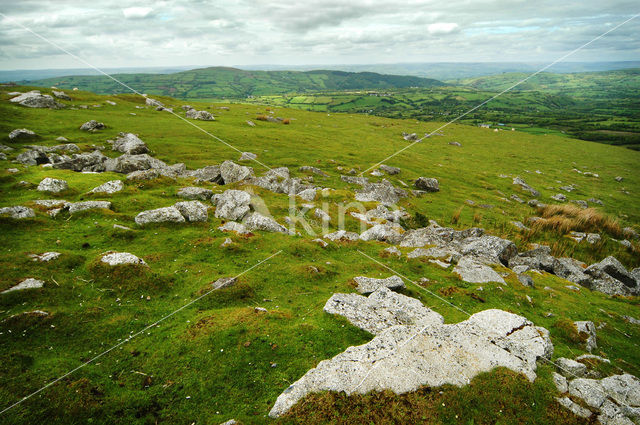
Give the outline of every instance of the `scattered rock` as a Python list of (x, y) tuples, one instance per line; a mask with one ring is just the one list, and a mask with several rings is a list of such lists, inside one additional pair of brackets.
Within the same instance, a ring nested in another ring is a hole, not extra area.
[(250, 160), (255, 160), (257, 157), (257, 155), (253, 153), (249, 152), (242, 152), (241, 157), (240, 155), (239, 161)]
[(396, 175), (400, 173), (401, 171), (401, 169), (396, 167), (389, 166), (385, 164), (381, 164), (379, 168), (389, 175)]
[(7, 215), (14, 219), (20, 219), (31, 218), (35, 217), (35, 213), (33, 209), (27, 207), (21, 206), (14, 206), (10, 207), (6, 207), (0, 208), (0, 216), (4, 216)]
[(383, 287), (391, 289), (400, 289), (405, 287), (404, 281), (398, 276), (394, 276), (396, 275), (383, 279), (374, 278), (359, 276), (354, 278), (354, 280), (357, 284), (357, 291), (362, 294), (369, 294)]
[(227, 222), (223, 225), (218, 228), (218, 229), (222, 231), (227, 232), (231, 231), (241, 235), (248, 234), (250, 233), (243, 224), (238, 223), (233, 221), (228, 221), (230, 222)]
[(216, 281), (212, 283), (212, 287), (217, 290), (235, 285), (237, 282), (237, 278), (233, 277), (224, 277), (216, 280)]
[(437, 179), (433, 178), (419, 177), (414, 184), (417, 189), (423, 190), (429, 192), (439, 192), (439, 183)]
[(60, 109), (65, 106), (56, 101), (52, 96), (48, 95), (42, 95), (38, 90), (34, 90), (10, 99), (11, 102), (21, 104), (19, 105), (35, 108), (41, 108)]
[(178, 209), (173, 206), (169, 206), (171, 207), (166, 207), (157, 209), (144, 211), (140, 213), (135, 217), (135, 221), (138, 225), (142, 226), (146, 224), (152, 223), (173, 222), (179, 223), (185, 221), (185, 219)]
[(105, 263), (111, 266), (126, 265), (130, 264), (147, 266), (146, 262), (138, 257), (130, 253), (124, 252), (112, 252), (102, 256), (101, 261), (103, 263)]
[(531, 276), (522, 273), (517, 275), (517, 277), (519, 281), (523, 286), (530, 287), (535, 287), (534, 281), (533, 280)]
[(38, 254), (30, 254), (29, 257), (33, 258), (33, 261), (46, 262), (48, 262), (57, 259), (61, 254), (58, 252), (44, 252), (46, 253)]
[(67, 182), (65, 180), (55, 179), (47, 177), (40, 182), (37, 188), (38, 191), (41, 191), (54, 193), (58, 193), (69, 189)]
[(72, 214), (83, 211), (95, 209), (111, 209), (111, 202), (107, 201), (83, 201), (85, 202), (80, 202), (69, 204), (68, 203), (69, 213)]
[(87, 122), (86, 122), (80, 126), (80, 130), (86, 131), (90, 131), (101, 130), (105, 128), (106, 128), (105, 124), (97, 121), (95, 120), (91, 120)]
[(324, 235), (323, 237), (332, 241), (355, 241), (359, 240), (360, 236), (359, 234), (353, 232), (349, 232), (344, 230), (338, 230), (338, 231)]
[(257, 212), (253, 212), (244, 220), (244, 224), (247, 229), (252, 230), (259, 230), (272, 232), (276, 232), (287, 233), (287, 229), (283, 226), (276, 222), (273, 218), (265, 216)]
[(400, 242), (402, 238), (401, 228), (396, 225), (382, 224), (378, 224), (363, 232), (359, 237), (361, 240), (366, 241), (372, 240), (383, 241), (394, 244)]
[(540, 193), (527, 184), (524, 180), (519, 177), (515, 177), (514, 179), (513, 177), (513, 184), (516, 185), (520, 186), (524, 191), (529, 192), (532, 196), (536, 197), (540, 197)]
[(44, 287), (44, 281), (32, 278), (27, 278), (18, 284), (12, 287), (1, 292), (3, 294), (15, 291), (18, 291), (28, 289), (35, 289)]
[(120, 133), (120, 137), (117, 138), (113, 143), (112, 149), (126, 154), (134, 155), (143, 154), (149, 152), (147, 145), (139, 138), (135, 134), (129, 133)]
[(593, 349), (597, 348), (596, 332), (596, 328), (593, 322), (589, 321), (576, 321), (574, 323), (580, 335), (586, 337), (586, 341), (585, 343), (587, 351), (591, 353)]
[(186, 111), (186, 117), (189, 118), (198, 120), (211, 121), (215, 121), (215, 119), (213, 115), (209, 112), (204, 110), (198, 111), (194, 109), (189, 109), (191, 110)]
[(379, 202), (386, 205), (392, 205), (397, 203), (402, 198), (407, 197), (407, 192), (401, 189), (395, 188), (391, 183), (384, 179), (381, 183), (365, 183), (361, 190), (356, 191), (355, 199), (362, 202)]
[(91, 190), (92, 193), (99, 193), (112, 194), (121, 191), (124, 187), (124, 183), (120, 180), (113, 180), (105, 183)]
[(64, 100), (71, 101), (72, 99), (72, 98), (62, 91), (60, 91), (52, 90), (52, 94), (57, 98)]
[(8, 136), (10, 140), (16, 140), (16, 141), (33, 139), (38, 137), (35, 132), (32, 131), (25, 128), (21, 128), (23, 129), (15, 129), (10, 132)]
[(319, 175), (323, 177), (328, 177), (328, 174), (318, 168), (310, 166), (301, 166), (298, 171), (305, 172), (310, 172), (314, 174)]

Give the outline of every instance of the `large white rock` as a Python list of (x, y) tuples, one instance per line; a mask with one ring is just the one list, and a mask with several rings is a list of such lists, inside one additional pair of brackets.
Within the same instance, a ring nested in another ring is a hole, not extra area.
[(27, 207), (21, 206), (13, 206), (7, 207), (0, 208), (0, 217), (5, 215), (15, 219), (19, 219), (30, 218), (35, 217), (35, 213), (33, 209)]
[[(472, 315), (468, 320), (454, 324), (443, 324), (440, 316), (432, 312), (432, 321), (425, 320), (423, 315), (416, 317), (401, 307), (394, 311), (389, 309), (380, 311), (408, 321), (423, 319), (419, 324), (397, 324), (397, 320), (390, 321), (390, 327), (377, 326), (369, 320), (362, 321), (363, 326), (376, 332), (376, 336), (367, 344), (351, 347), (329, 360), (324, 360), (285, 390), (278, 398), (269, 415), (275, 417), (282, 415), (303, 397), (312, 392), (329, 391), (364, 394), (370, 391), (390, 390), (397, 394), (413, 391), (422, 386), (437, 387), (446, 384), (461, 386), (466, 385), (477, 375), (501, 366), (523, 374), (531, 381), (535, 379), (536, 361), (538, 357), (550, 358), (553, 350), (547, 329), (536, 327), (523, 317), (499, 310), (488, 310)], [(337, 305), (349, 314), (355, 314), (355, 319), (347, 318), (354, 323), (358, 323), (361, 302), (348, 299)], [(332, 296), (329, 312), (335, 300)], [(342, 294), (354, 297), (361, 297), (354, 294)], [(381, 321), (388, 317), (381, 314)]]
[(64, 191), (68, 189), (68, 183), (64, 180), (47, 177), (42, 180), (39, 184), (37, 188), (38, 191), (42, 191), (46, 192), (57, 193)]

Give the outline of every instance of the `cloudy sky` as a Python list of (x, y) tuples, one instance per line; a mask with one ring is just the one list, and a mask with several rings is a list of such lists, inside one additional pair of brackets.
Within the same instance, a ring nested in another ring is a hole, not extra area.
[[(152, 2), (105, 0), (0, 0), (0, 56), (0, 69), (81, 68), (87, 67), (20, 27), (24, 26), (99, 67), (212, 65), (291, 64), (355, 64), (452, 61), (513, 61), (532, 62), (551, 61), (640, 12), (638, 0), (582, 0), (578, 1), (540, 0), (299, 0), (194, 0), (190, 1), (162, 0)], [(576, 61), (640, 60), (640, 16), (571, 58)]]

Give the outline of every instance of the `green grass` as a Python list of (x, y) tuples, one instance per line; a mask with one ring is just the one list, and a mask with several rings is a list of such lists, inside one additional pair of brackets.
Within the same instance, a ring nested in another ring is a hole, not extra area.
[[(398, 398), (387, 393), (348, 398), (335, 394), (312, 395), (278, 422), (265, 417), (279, 393), (320, 361), (371, 339), (370, 335), (321, 310), (333, 292), (352, 292), (349, 280), (358, 275), (387, 276), (388, 271), (363, 257), (356, 248), (378, 259), (386, 243), (364, 242), (320, 248), (308, 234), (296, 237), (258, 232), (249, 238), (221, 233), (211, 211), (207, 223), (137, 227), (132, 219), (139, 211), (175, 204), (177, 190), (192, 181), (125, 182), (125, 190), (110, 196), (89, 195), (88, 190), (106, 181), (125, 177), (114, 173), (89, 174), (2, 162), (0, 173), (0, 206), (31, 205), (33, 200), (50, 198), (34, 189), (45, 176), (68, 180), (70, 191), (57, 197), (71, 201), (108, 198), (114, 210), (50, 218), (41, 210), (33, 220), (0, 219), (4, 244), (0, 251), (0, 290), (30, 276), (46, 281), (44, 289), (0, 295), (0, 409), (7, 406), (204, 293), (218, 277), (236, 275), (281, 249), (280, 255), (242, 276), (238, 285), (209, 295), (4, 414), (2, 423), (220, 423), (234, 417), (243, 423), (409, 423), (578, 423), (555, 403), (548, 363), (540, 362), (540, 378), (533, 384), (500, 369), (478, 377), (466, 388), (424, 389)], [(567, 194), (570, 199), (601, 198), (606, 205), (597, 208), (623, 225), (639, 228), (640, 152), (551, 135), (541, 136), (509, 131), (497, 132), (464, 125), (453, 125), (444, 129), (444, 136), (430, 138), (386, 162), (403, 170), (389, 179), (397, 186), (421, 176), (439, 178), (441, 192), (401, 201), (402, 207), (446, 225), (461, 207), (457, 228), (479, 225), (491, 233), (509, 237), (523, 249), (530, 241), (553, 243), (555, 252), (592, 262), (614, 254), (629, 267), (640, 265), (639, 256), (607, 238), (598, 246), (577, 245), (558, 233), (519, 234), (509, 223), (538, 213), (526, 205), (504, 201), (512, 192), (529, 199), (500, 174), (519, 175), (540, 191), (546, 203), (562, 184), (576, 183), (577, 191)], [(301, 165), (313, 165), (326, 171), (330, 177), (313, 176), (317, 185), (338, 189), (327, 199), (335, 213), (338, 203), (353, 200), (353, 188), (341, 181), (336, 167), (365, 169), (406, 145), (401, 132), (426, 133), (439, 124), (341, 113), (317, 113), (275, 107), (273, 115), (292, 119), (290, 126), (254, 120), (257, 115), (267, 113), (263, 105), (190, 103), (216, 114), (216, 122), (195, 122), (242, 151), (251, 151), (271, 167), (288, 166), (296, 176)], [(598, 353), (612, 360), (612, 370), (640, 374), (639, 329), (621, 319), (623, 315), (638, 316), (637, 298), (610, 297), (583, 289), (579, 293), (566, 288), (567, 282), (552, 275), (534, 276), (536, 288), (523, 288), (512, 274), (504, 290), (462, 282), (448, 270), (406, 257), (380, 260), (411, 279), (430, 278), (429, 289), (471, 313), (494, 307), (517, 313), (550, 330), (557, 356), (576, 356), (585, 350), (561, 325), (568, 320), (592, 320), (605, 326), (598, 330)], [(52, 145), (61, 134), (86, 151), (123, 131), (138, 133), (159, 159), (195, 168), (237, 158), (241, 155), (167, 113), (137, 108), (143, 100), (133, 95), (102, 96), (74, 90), (71, 105), (103, 105), (90, 109), (34, 110), (7, 103), (4, 93), (0, 99), (0, 134), (25, 126), (41, 136), (37, 143)], [(109, 250), (130, 252), (145, 259), (151, 268), (105, 269), (96, 261)], [(411, 285), (404, 292), (442, 314), (449, 323), (466, 319), (459, 311)], [(287, 197), (254, 187), (278, 222), (288, 213)], [(59, 250), (61, 258), (50, 263), (34, 263), (26, 254)], [(88, 119), (103, 121), (108, 128), (90, 135), (77, 128)], [(37, 309), (52, 313), (46, 318), (10, 316)], [(598, 172), (600, 179), (574, 173), (573, 168)], [(182, 101), (159, 98), (178, 112)], [(494, 205), (491, 209), (466, 205), (465, 200)], [(348, 217), (347, 229), (358, 230), (359, 223)], [(219, 247), (227, 236), (235, 242), (230, 248)], [(113, 230), (114, 223), (132, 227), (132, 231)], [(202, 185), (220, 193), (229, 187)], [(16, 175), (3, 171), (11, 166), (21, 169)], [(267, 313), (255, 313), (256, 305), (269, 309)], [(1, 143), (20, 147), (5, 136)], [(450, 146), (448, 141), (459, 141), (463, 147)], [(266, 172), (254, 163), (256, 173)]]

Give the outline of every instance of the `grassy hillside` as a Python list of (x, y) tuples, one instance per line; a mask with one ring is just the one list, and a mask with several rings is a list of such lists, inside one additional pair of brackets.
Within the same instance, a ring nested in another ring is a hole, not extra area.
[[(385, 75), (368, 72), (353, 73), (340, 71), (324, 71), (320, 70), (304, 72), (286, 71), (245, 71), (233, 68), (213, 67), (168, 74), (116, 74), (114, 77), (141, 92), (157, 95), (166, 95), (184, 99), (193, 98), (243, 98), (250, 96), (296, 92), (298, 93), (328, 90), (359, 89), (375, 89), (440, 86), (444, 84), (436, 80), (409, 76)], [(39, 86), (56, 86), (67, 89), (75, 87), (97, 93), (112, 94), (129, 91), (108, 77), (100, 76), (69, 76), (52, 78), (29, 82)]]
[[(538, 378), (532, 384), (522, 376), (500, 369), (479, 376), (467, 387), (426, 388), (399, 397), (385, 392), (350, 397), (328, 393), (312, 395), (296, 406), (289, 415), (274, 421), (266, 416), (278, 395), (318, 362), (371, 339), (370, 335), (321, 310), (333, 292), (353, 292), (353, 276), (387, 276), (390, 272), (359, 254), (358, 249), (414, 280), (425, 277), (431, 281), (426, 288), (471, 313), (495, 307), (517, 313), (550, 330), (556, 357), (584, 354), (584, 344), (566, 329), (568, 320), (593, 320), (598, 326), (598, 353), (612, 360), (607, 372), (640, 374), (639, 327), (623, 320), (623, 315), (638, 317), (638, 299), (567, 289), (567, 281), (546, 273), (536, 278), (536, 288), (524, 288), (513, 274), (506, 276), (507, 286), (469, 284), (431, 262), (379, 256), (387, 243), (359, 241), (351, 245), (333, 244), (323, 249), (304, 231), (298, 236), (258, 232), (249, 237), (219, 232), (222, 221), (210, 214), (206, 223), (156, 225), (139, 229), (132, 220), (139, 211), (175, 204), (180, 187), (194, 185), (191, 179), (126, 182), (124, 190), (108, 197), (88, 193), (94, 186), (125, 176), (114, 173), (85, 174), (10, 163), (26, 144), (56, 145), (61, 135), (87, 152), (123, 131), (137, 133), (158, 158), (169, 163), (184, 162), (190, 169), (237, 159), (240, 154), (166, 112), (144, 106), (144, 99), (133, 95), (101, 96), (81, 91), (69, 92), (74, 99), (62, 110), (30, 109), (6, 102), (12, 86), (0, 95), (0, 142), (15, 148), (0, 165), (0, 206), (33, 205), (34, 200), (52, 197), (34, 190), (43, 177), (65, 178), (70, 188), (56, 197), (70, 201), (104, 199), (113, 202), (112, 211), (83, 213), (52, 218), (39, 209), (35, 218), (24, 220), (0, 219), (4, 243), (0, 250), (0, 291), (29, 276), (45, 280), (45, 288), (0, 295), (0, 410), (206, 292), (217, 278), (236, 275), (281, 250), (277, 257), (243, 275), (239, 283), (200, 300), (4, 414), (0, 422), (15, 424), (135, 424), (176, 423), (219, 424), (233, 417), (244, 424), (344, 423), (513, 424), (579, 424), (584, 422), (556, 404), (550, 364), (539, 362)], [(520, 233), (510, 223), (538, 214), (532, 207), (509, 200), (511, 194), (525, 195), (512, 184), (511, 177), (520, 176), (540, 191), (544, 203), (564, 184), (577, 185), (569, 199), (600, 198), (604, 204), (596, 210), (622, 225), (640, 229), (640, 152), (551, 135), (542, 136), (453, 124), (440, 136), (425, 140), (385, 163), (403, 169), (399, 175), (388, 177), (398, 188), (422, 175), (439, 179), (441, 192), (404, 199), (398, 204), (412, 214), (460, 229), (477, 226), (515, 241), (522, 250), (534, 242), (549, 243), (555, 255), (568, 255), (591, 263), (613, 254), (629, 267), (640, 265), (637, 244), (628, 250), (605, 234), (601, 245), (576, 244), (562, 233), (543, 231)], [(353, 187), (340, 180), (340, 174), (353, 167), (364, 170), (406, 145), (401, 132), (427, 133), (440, 123), (341, 113), (320, 113), (250, 104), (188, 102), (215, 115), (216, 121), (195, 123), (243, 151), (253, 151), (265, 165), (289, 167), (295, 177), (308, 177), (297, 168), (309, 164), (324, 170), (329, 177), (312, 176), (316, 185), (337, 189), (325, 199), (333, 215), (341, 203), (353, 202)], [(109, 250), (130, 252), (143, 258), (150, 268), (126, 267), (111, 271), (99, 266), (100, 255)], [(402, 291), (442, 314), (448, 324), (465, 318), (459, 311), (422, 290), (410, 286)], [(274, 218), (282, 223), (290, 208), (287, 196), (251, 187), (265, 202)], [(39, 140), (15, 143), (6, 136), (12, 129), (25, 127), (37, 132)], [(58, 250), (62, 258), (52, 263), (35, 263), (27, 254)], [(92, 134), (77, 129), (91, 118), (105, 123), (107, 128)], [(290, 119), (290, 125), (256, 120), (257, 115), (271, 115)], [(198, 184), (217, 193), (244, 186), (240, 182), (229, 186)], [(183, 101), (160, 97), (163, 102), (181, 113)], [(359, 230), (359, 222), (348, 216), (346, 229)], [(50, 316), (18, 315), (33, 310), (45, 310)], [(573, 170), (597, 172), (597, 179)], [(234, 242), (228, 247), (219, 246), (228, 236)], [(249, 163), (258, 175), (267, 170)], [(254, 307), (266, 307), (267, 313), (255, 312)], [(116, 223), (134, 230), (114, 229)]]
[[(640, 68), (621, 70), (562, 74), (543, 72), (531, 78), (514, 89), (518, 91), (544, 91), (550, 93), (559, 93), (578, 98), (601, 99), (620, 97), (637, 98), (640, 94)], [(502, 73), (504, 74), (448, 81), (452, 83), (473, 87), (480, 90), (495, 91), (505, 90), (528, 76), (528, 73)]]

